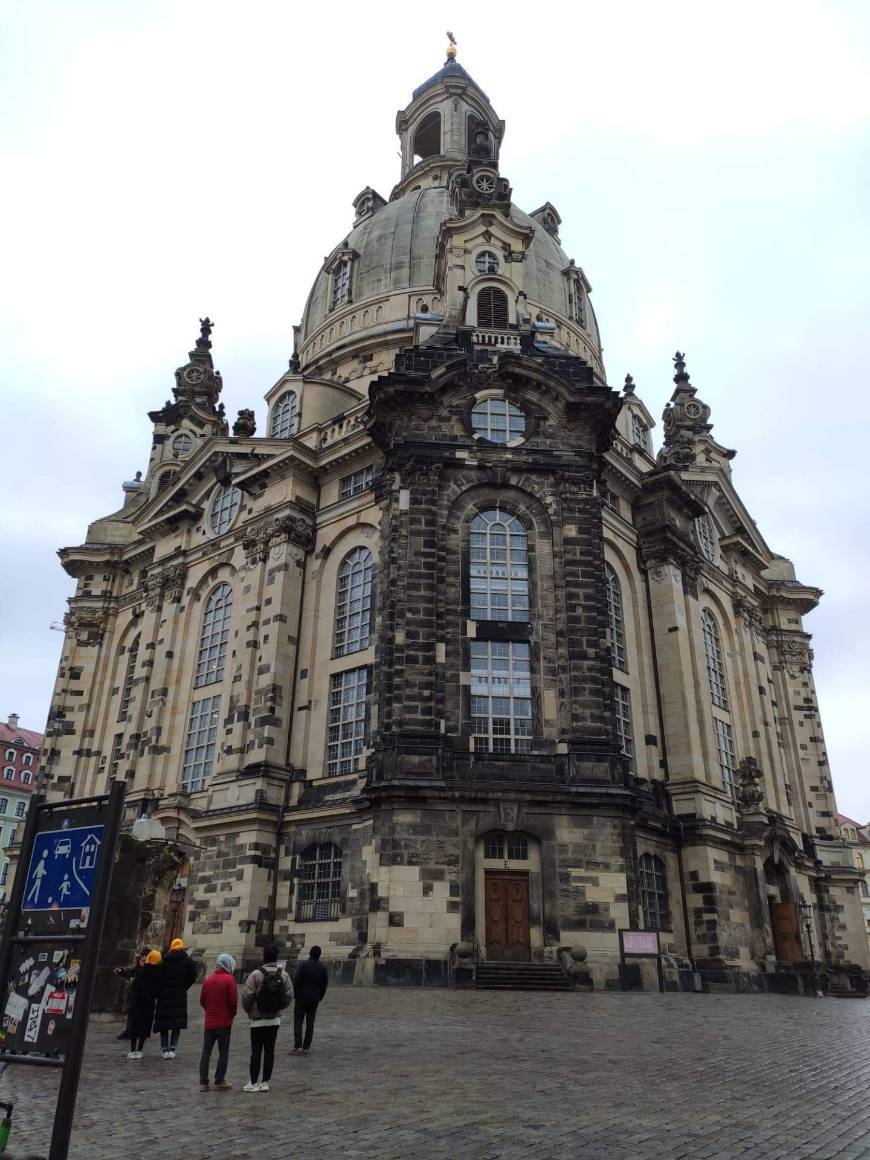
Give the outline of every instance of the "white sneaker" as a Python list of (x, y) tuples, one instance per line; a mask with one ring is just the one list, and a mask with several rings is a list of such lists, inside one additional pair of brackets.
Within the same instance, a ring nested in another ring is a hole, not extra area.
[(171, 1053), (167, 1050), (163, 1050), (161, 1053), (163, 1059), (166, 1060), (170, 1058), (171, 1058)]
[(270, 1090), (268, 1082), (261, 1082), (259, 1086), (261, 1092), (267, 1092)]
[(128, 1052), (126, 1057), (129, 1059), (136, 1059), (138, 1054), (134, 1051), (132, 1050)]
[(176, 1057), (176, 1050), (172, 1048), (168, 1054), (170, 1058), (174, 1060)]
[(243, 1092), (250, 1093), (260, 1092), (262, 1088), (260, 1083), (251, 1083), (249, 1082), (243, 1086)]

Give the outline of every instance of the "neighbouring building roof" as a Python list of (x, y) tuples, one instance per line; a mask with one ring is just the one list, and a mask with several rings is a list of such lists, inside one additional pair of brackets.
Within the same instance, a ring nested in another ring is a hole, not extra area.
[(11, 728), (6, 722), (0, 722), (0, 744), (13, 744), (19, 739), (24, 742), (24, 746), (29, 749), (40, 750), (43, 743), (43, 734), (38, 732), (20, 727)]

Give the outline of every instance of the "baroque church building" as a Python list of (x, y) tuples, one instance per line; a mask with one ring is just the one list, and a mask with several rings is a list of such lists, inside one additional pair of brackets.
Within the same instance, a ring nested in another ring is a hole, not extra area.
[(445, 983), (495, 961), (561, 964), (595, 989), (619, 985), (621, 930), (659, 931), (669, 986), (786, 987), (813, 953), (830, 964), (868, 964), (856, 871), (840, 838), (804, 620), (822, 595), (767, 545), (732, 484), (732, 451), (719, 444), (680, 353), (657, 456), (650, 440), (654, 422), (628, 376), (621, 392), (607, 384), (588, 276), (562, 249), (560, 215), (552, 204), (522, 212), (498, 163), (505, 124), (451, 51), (443, 68), (418, 88), (397, 118), (402, 177), (387, 199), (367, 187), (353, 201), (354, 218), (314, 279), (288, 369), (268, 392), (266, 431), (256, 435), (253, 410), (225, 419), (208, 318), (164, 405), (150, 413), (153, 433), (148, 469), (126, 485), (122, 509), (91, 524), (84, 544), (59, 552), (75, 581), (40, 778), (48, 796), (84, 797), (126, 782), (128, 823), (147, 816), (187, 855), (176, 889), (177, 929), (210, 960), (222, 950), (248, 965), (273, 938), (292, 958), (316, 942), (342, 981)]

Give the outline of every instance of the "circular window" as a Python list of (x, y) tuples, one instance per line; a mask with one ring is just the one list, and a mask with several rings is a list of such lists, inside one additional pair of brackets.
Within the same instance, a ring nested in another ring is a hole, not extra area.
[(519, 408), (503, 398), (490, 398), (477, 403), (472, 410), (472, 426), (475, 434), (495, 443), (504, 444), (513, 442), (522, 437), (525, 431), (525, 416)]
[(191, 452), (193, 445), (193, 437), (186, 433), (179, 433), (173, 437), (171, 445), (173, 452), (178, 456), (185, 456)]
[(240, 490), (230, 485), (221, 489), (215, 496), (212, 502), (210, 517), (210, 524), (212, 532), (217, 535), (221, 534), (230, 528), (239, 510), (241, 497)]
[(499, 260), (497, 255), (493, 252), (489, 250), (484, 250), (477, 254), (475, 261), (475, 265), (478, 272), (482, 274), (493, 274), (497, 272), (499, 268)]

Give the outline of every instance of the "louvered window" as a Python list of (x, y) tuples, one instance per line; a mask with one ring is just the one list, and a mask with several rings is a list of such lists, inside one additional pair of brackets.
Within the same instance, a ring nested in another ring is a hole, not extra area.
[(482, 328), (497, 329), (507, 329), (509, 317), (508, 300), (506, 294), (496, 287), (485, 287), (478, 292), (477, 303), (477, 325)]

